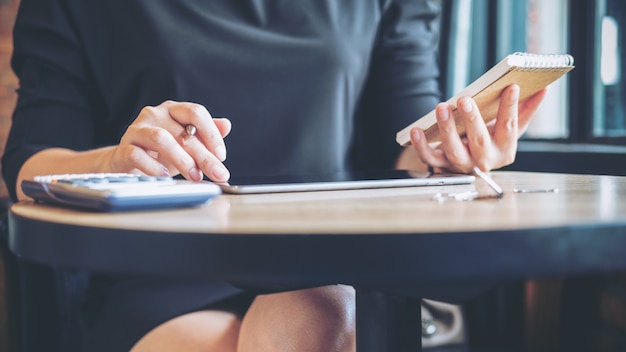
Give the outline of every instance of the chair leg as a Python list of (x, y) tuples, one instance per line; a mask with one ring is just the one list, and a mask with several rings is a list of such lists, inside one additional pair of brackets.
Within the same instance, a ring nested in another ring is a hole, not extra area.
[(524, 343), (527, 350), (535, 350), (558, 351), (560, 347), (561, 305), (563, 281), (555, 279), (553, 280), (530, 280), (526, 282), (525, 287), (524, 331)]

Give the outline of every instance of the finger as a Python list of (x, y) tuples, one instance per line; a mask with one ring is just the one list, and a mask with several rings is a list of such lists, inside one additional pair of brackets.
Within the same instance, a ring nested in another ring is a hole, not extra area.
[[(198, 181), (202, 179), (202, 173), (206, 174), (212, 181), (219, 182), (226, 182), (230, 178), (230, 174), (228, 170), (222, 162), (226, 156), (225, 147), (222, 147), (223, 151), (220, 151), (220, 146), (218, 146), (216, 151), (212, 152), (207, 149), (206, 143), (201, 140), (203, 134), (206, 135), (206, 133), (202, 133), (202, 127), (196, 127), (191, 135), (187, 129), (189, 125), (183, 126), (178, 125), (178, 129), (181, 130), (180, 134), (180, 144), (187, 153), (191, 155), (196, 164), (198, 173), (197, 180), (194, 176), (194, 181)], [(219, 139), (223, 145), (223, 141), (221, 135), (227, 135), (230, 131), (230, 121), (227, 119), (215, 119), (209, 118), (211, 122), (216, 121), (210, 125), (216, 128), (210, 133), (213, 137), (216, 131), (220, 134)], [(222, 153), (221, 156), (216, 154)]]
[(498, 113), (494, 129), (493, 137), (493, 141), (496, 148), (502, 151), (513, 151), (517, 148), (518, 130), (518, 114), (519, 86), (514, 84), (505, 89), (502, 94), (499, 104)]
[[(131, 125), (124, 136), (125, 144), (136, 146), (146, 151), (156, 152), (161, 165), (171, 165), (186, 178), (191, 180), (198, 181), (202, 180), (202, 172), (196, 167), (196, 163), (190, 154), (186, 152), (170, 131), (164, 128), (148, 125)], [(182, 131), (182, 126), (176, 124)], [(137, 160), (143, 160), (143, 156), (142, 158)], [(140, 161), (132, 161), (136, 163)], [(126, 157), (133, 157), (133, 155)]]
[[(196, 126), (197, 130), (195, 137), (204, 144), (207, 149), (217, 157), (221, 161), (226, 160), (226, 149), (221, 132), (205, 107), (199, 104), (189, 103), (178, 103), (170, 106), (168, 110), (172, 118), (178, 122), (182, 126), (189, 124)], [(226, 122), (222, 122), (223, 127), (227, 127)]]
[[(219, 118), (213, 118), (213, 121), (218, 129), (222, 137), (226, 137), (230, 132), (232, 127), (231, 121), (227, 118), (223, 117)], [(176, 104), (193, 104), (191, 103), (183, 103), (170, 100), (169, 100), (162, 103), (161, 106), (168, 107), (170, 107)]]
[(436, 108), (436, 113), (437, 121), (442, 143), (441, 146), (446, 156), (447, 161), (450, 165), (450, 169), (463, 172), (469, 171), (473, 165), (467, 148), (460, 136), (458, 131), (452, 110), (449, 104), (445, 103), (440, 103)]
[(447, 168), (449, 165), (442, 150), (431, 147), (427, 142), (426, 137), (424, 133), (421, 129), (417, 128), (413, 128), (410, 133), (411, 139), (411, 145), (416, 152), (417, 156), (423, 164), (428, 165), (432, 167), (443, 168)]
[(490, 168), (489, 162), (491, 153), (492, 143), (490, 133), (474, 100), (468, 97), (461, 97), (457, 103), (457, 110), (461, 116), (466, 130), (467, 145), (473, 161), (470, 167), (477, 166), (484, 170)]
[(134, 172), (138, 171), (147, 175), (169, 176), (171, 175), (168, 168), (155, 159), (151, 152), (132, 144), (120, 144), (115, 151), (116, 156), (115, 158), (118, 162), (119, 167), (114, 167), (115, 170), (119, 170), (122, 172)]
[(220, 132), (222, 138), (226, 137), (230, 132), (232, 128), (232, 125), (230, 120), (226, 118), (213, 118), (213, 120), (216, 126)]
[[(197, 134), (189, 136), (185, 131), (181, 138), (181, 144), (187, 153), (191, 155), (195, 161), (197, 167), (212, 180), (216, 182), (226, 182), (230, 177), (229, 171), (217, 157), (216, 155), (208, 151), (205, 145), (197, 138)], [(200, 179), (202, 179), (202, 175), (200, 172)]]

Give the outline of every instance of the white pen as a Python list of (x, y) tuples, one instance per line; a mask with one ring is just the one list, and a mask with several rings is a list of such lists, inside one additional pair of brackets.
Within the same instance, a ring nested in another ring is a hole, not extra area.
[(500, 198), (502, 197), (504, 192), (503, 191), (501, 187), (495, 183), (495, 181), (485, 173), (478, 168), (478, 167), (474, 166), (473, 169), (474, 173), (478, 176), (484, 181), (497, 193), (499, 199)]

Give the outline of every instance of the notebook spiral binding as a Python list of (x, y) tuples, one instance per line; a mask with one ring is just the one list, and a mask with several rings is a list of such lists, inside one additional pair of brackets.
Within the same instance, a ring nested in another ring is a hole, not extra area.
[(573, 56), (566, 54), (535, 54), (523, 52), (517, 52), (512, 54), (515, 58), (522, 58), (523, 60), (519, 66), (528, 71), (547, 71), (555, 69), (560, 69), (566, 67), (573, 67), (574, 63), (574, 59)]

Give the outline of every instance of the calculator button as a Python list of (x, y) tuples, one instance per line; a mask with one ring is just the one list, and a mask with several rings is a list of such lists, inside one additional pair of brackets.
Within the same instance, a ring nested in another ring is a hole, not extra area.
[(119, 183), (136, 182), (140, 180), (140, 178), (136, 176), (117, 176), (113, 177), (108, 177), (105, 179), (109, 182), (114, 183)]
[[(105, 178), (97, 177), (92, 177), (85, 180), (85, 182), (96, 183), (105, 183), (109, 182), (109, 179)], [(83, 180), (79, 180), (76, 182), (80, 182)]]
[(145, 182), (154, 181), (158, 180), (157, 177), (153, 176), (141, 175), (143, 176), (139, 176), (139, 181)]

